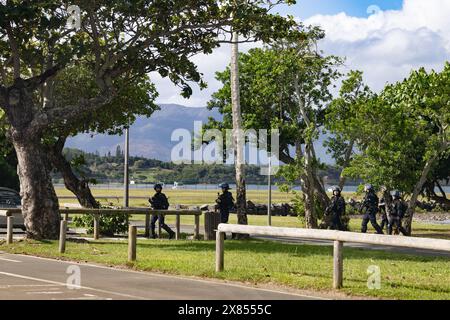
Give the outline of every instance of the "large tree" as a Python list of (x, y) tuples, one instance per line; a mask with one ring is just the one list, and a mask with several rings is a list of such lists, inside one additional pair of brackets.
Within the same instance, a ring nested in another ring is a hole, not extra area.
[(19, 181), (16, 170), (17, 163), (17, 159), (12, 145), (6, 137), (7, 125), (5, 122), (5, 116), (4, 112), (0, 109), (0, 187), (6, 187), (14, 189), (19, 191)]
[(425, 183), (432, 175), (433, 169), (439, 165), (439, 159), (448, 156), (450, 144), (450, 101), (449, 97), (450, 87), (450, 64), (447, 63), (443, 71), (439, 73), (434, 71), (428, 72), (424, 69), (412, 72), (408, 79), (388, 86), (376, 97), (364, 104), (356, 105), (354, 122), (358, 125), (361, 142), (359, 145), (360, 153), (355, 156), (350, 166), (345, 172), (349, 175), (361, 178), (378, 186), (384, 186), (386, 190), (399, 189), (410, 195), (408, 209), (405, 221), (405, 227), (409, 234), (411, 233), (412, 218), (416, 207), (418, 197)]
[[(110, 103), (95, 111), (82, 113), (63, 124), (56, 124), (48, 129), (45, 141), (46, 150), (52, 167), (61, 173), (66, 188), (76, 195), (79, 202), (83, 207), (94, 208), (98, 207), (98, 203), (92, 193), (89, 186), (91, 180), (89, 176), (74, 171), (72, 167), (83, 164), (83, 156), (77, 157), (70, 162), (62, 155), (66, 139), (79, 133), (95, 133), (122, 134), (123, 128), (133, 123), (137, 115), (151, 116), (153, 112), (160, 108), (153, 103), (157, 95), (155, 88), (146, 75), (129, 81), (118, 81), (118, 93)], [(52, 94), (59, 104), (71, 104), (81, 96), (88, 100), (98, 94), (93, 73), (85, 66), (78, 66), (67, 68), (55, 77), (55, 86)]]
[[(311, 48), (315, 42), (323, 37), (323, 32), (316, 28), (308, 28), (304, 38), (293, 41), (284, 41), (278, 42), (271, 47), (260, 49), (252, 49), (246, 54), (241, 54), (239, 67), (240, 73), (240, 88), (243, 125), (244, 129), (278, 129), (280, 133), (280, 152), (279, 159), (287, 165), (282, 171), (291, 171), (292, 167), (296, 173), (294, 179), (301, 179), (306, 205), (306, 219), (308, 227), (317, 227), (317, 219), (314, 209), (315, 197), (326, 207), (329, 200), (317, 173), (319, 162), (315, 153), (314, 142), (318, 137), (319, 129), (324, 120), (323, 110), (331, 99), (330, 87), (334, 79), (339, 75), (335, 67), (341, 62), (337, 57), (325, 56)], [(216, 78), (223, 83), (223, 87), (213, 94), (212, 99), (208, 104), (209, 109), (216, 108), (223, 114), (223, 121), (211, 120), (204, 128), (213, 128), (226, 129), (232, 127), (232, 101), (230, 96), (231, 88), (230, 77), (231, 69), (227, 67), (225, 71), (217, 73)]]
[[(276, 15), (268, 14), (267, 1), (245, 1), (237, 8), (227, 1), (204, 0), (194, 1), (175, 0), (167, 1), (78, 0), (71, 3), (81, 8), (81, 30), (66, 28), (69, 15), (65, 1), (29, 0), (21, 1), (7, 0), (0, 4), (0, 107), (5, 110), (10, 127), (9, 135), (18, 156), (18, 170), (21, 186), (22, 206), (28, 238), (54, 238), (58, 237), (59, 221), (58, 202), (48, 169), (46, 152), (42, 141), (49, 126), (70, 121), (81, 113), (94, 113), (111, 102), (118, 93), (119, 81), (130, 80), (156, 70), (182, 88), (185, 97), (192, 93), (188, 81), (203, 83), (195, 64), (188, 58), (197, 53), (209, 53), (223, 42), (231, 42), (227, 36), (230, 26), (245, 38), (267, 41), (274, 37), (285, 37), (296, 28), (296, 21)], [(93, 72), (98, 94), (90, 99), (81, 98), (71, 104), (60, 105), (53, 97), (54, 78), (63, 70), (74, 65), (88, 65)]]
[(363, 73), (360, 71), (351, 71), (347, 74), (347, 78), (343, 80), (338, 96), (332, 102), (326, 110), (326, 115), (325, 128), (326, 132), (331, 134), (324, 144), (328, 151), (341, 169), (341, 173), (339, 181), (339, 186), (342, 191), (346, 181), (346, 176), (342, 173), (350, 164), (354, 154), (363, 139), (360, 135), (360, 128), (355, 113), (358, 109), (358, 105), (364, 105), (375, 95), (363, 81)]

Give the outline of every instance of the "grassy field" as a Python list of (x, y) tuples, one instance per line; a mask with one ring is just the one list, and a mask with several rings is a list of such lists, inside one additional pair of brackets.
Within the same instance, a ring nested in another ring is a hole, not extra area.
[[(165, 189), (164, 192), (168, 197), (171, 205), (181, 204), (184, 205), (193, 205), (214, 204), (219, 190), (193, 190), (181, 189), (175, 190), (169, 189)], [(257, 203), (267, 203), (267, 191), (257, 190), (247, 190), (247, 199)], [(123, 190), (117, 189), (93, 189), (93, 196), (100, 196), (123, 197)], [(272, 202), (275, 203), (290, 202), (292, 196), (291, 194), (283, 193), (277, 190), (272, 190)], [(149, 197), (154, 194), (153, 189), (130, 189), (130, 196), (142, 196)], [(148, 206), (148, 201), (145, 199), (130, 199), (130, 206)], [(57, 188), (56, 191), (58, 196), (74, 196), (69, 190), (62, 188)], [(107, 200), (99, 199), (103, 203), (111, 203), (114, 205), (122, 205), (122, 200), (116, 201), (118, 200), (113, 198)], [(77, 203), (76, 199), (62, 199), (61, 203)]]
[[(225, 272), (219, 273), (214, 272), (215, 260), (215, 242), (196, 241), (138, 240), (137, 256), (139, 260), (133, 264), (127, 263), (127, 245), (125, 241), (100, 241), (86, 243), (68, 241), (66, 254), (59, 254), (56, 241), (37, 242), (33, 241), (20, 241), (11, 246), (0, 245), (0, 250), (15, 253), (22, 253), (68, 260), (93, 262), (113, 266), (127, 267), (139, 270), (160, 272), (172, 274), (232, 280), (253, 284), (265, 284), (273, 286), (323, 291), (330, 292), (332, 285), (332, 248), (327, 246), (295, 245), (254, 240), (248, 241), (225, 241)], [(344, 248), (344, 288), (339, 291), (349, 295), (396, 299), (450, 299), (450, 258), (419, 257), (403, 254), (396, 254), (379, 251)], [(368, 277), (367, 268), (374, 265), (381, 269), (381, 288), (369, 290), (367, 286)]]
[[(172, 205), (178, 204), (193, 205), (212, 204), (215, 200), (217, 195), (217, 190), (176, 190), (168, 189), (164, 191), (167, 195)], [(446, 239), (450, 239), (450, 225), (435, 224), (423, 223), (415, 221), (413, 226), (414, 236), (421, 237), (430, 237)], [(278, 217), (272, 217), (272, 225), (280, 227), (303, 227), (301, 221), (296, 217)], [(248, 190), (247, 195), (248, 199), (256, 203), (265, 203), (267, 195), (266, 191), (258, 190)], [(94, 189), (93, 194), (99, 196), (123, 197), (123, 191), (118, 189)], [(289, 202), (293, 195), (283, 193), (275, 189), (272, 193), (273, 203)], [(267, 225), (267, 216), (260, 216), (248, 215), (249, 224), (256, 225)], [(149, 196), (153, 193), (152, 189), (145, 190), (141, 189), (130, 189), (130, 196)], [(350, 223), (350, 227), (351, 231), (360, 232), (361, 218), (353, 218)], [(130, 199), (130, 206), (143, 207), (148, 206), (147, 199)], [(181, 218), (181, 224), (194, 225), (194, 217), (187, 216)], [(73, 194), (66, 189), (58, 188), (57, 191), (58, 196), (72, 196)], [(104, 204), (121, 205), (121, 200), (111, 199), (100, 201)], [(175, 216), (168, 216), (166, 220), (168, 224), (175, 224)], [(73, 199), (61, 199), (60, 203), (76, 203), (77, 201)], [(230, 223), (237, 223), (236, 216), (232, 214), (230, 217)], [(135, 220), (143, 220), (143, 215), (131, 218)], [(347, 198), (353, 195), (349, 193), (343, 194)], [(373, 232), (372, 228), (369, 223), (369, 232)], [(203, 218), (200, 223), (203, 224)]]

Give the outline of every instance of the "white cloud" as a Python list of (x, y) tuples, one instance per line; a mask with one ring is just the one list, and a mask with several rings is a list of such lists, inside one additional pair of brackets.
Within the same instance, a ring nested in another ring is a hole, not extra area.
[[(405, 0), (402, 10), (381, 11), (366, 18), (353, 17), (342, 13), (335, 15), (316, 15), (306, 20), (305, 24), (320, 25), (326, 32), (326, 38), (319, 46), (327, 53), (347, 57), (345, 69), (358, 69), (365, 72), (365, 80), (375, 90), (381, 90), (386, 83), (400, 80), (407, 76), (411, 70), (423, 66), (429, 69), (440, 70), (446, 60), (450, 60), (450, 0)], [(194, 93), (190, 99), (181, 98), (179, 88), (174, 87), (168, 79), (161, 79), (160, 75), (151, 74), (160, 93), (157, 103), (175, 103), (195, 107), (204, 107), (212, 94), (222, 86), (215, 78), (215, 72), (224, 70), (230, 60), (230, 45), (225, 45), (216, 50), (210, 55), (199, 55), (193, 58), (208, 84), (208, 88), (201, 91), (194, 85)], [(258, 45), (252, 44), (240, 45), (240, 50), (245, 51)]]
[(305, 24), (319, 25), (326, 31), (327, 37), (322, 41), (321, 46), (325, 52), (347, 57), (346, 68), (364, 70), (367, 83), (376, 90), (382, 89), (386, 82), (392, 82), (400, 80), (407, 76), (411, 70), (423, 66), (428, 69), (440, 70), (450, 57), (450, 0), (405, 0), (402, 10), (380, 12), (365, 18), (350, 17), (344, 13), (332, 16), (318, 15), (305, 20)]

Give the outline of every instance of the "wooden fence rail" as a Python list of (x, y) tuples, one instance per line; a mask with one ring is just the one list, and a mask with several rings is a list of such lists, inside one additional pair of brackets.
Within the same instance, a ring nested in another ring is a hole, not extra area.
[(219, 224), (216, 236), (216, 272), (220, 272), (224, 270), (224, 235), (226, 232), (264, 236), (289, 237), (296, 238), (334, 241), (334, 251), (333, 256), (334, 260), (333, 267), (333, 287), (336, 289), (341, 288), (343, 284), (343, 246), (344, 242), (360, 243), (387, 246), (434, 250), (450, 252), (450, 241), (446, 240), (426, 238), (404, 237), (384, 235), (355, 233), (329, 230), (320, 230), (293, 228), (288, 228), (224, 224)]

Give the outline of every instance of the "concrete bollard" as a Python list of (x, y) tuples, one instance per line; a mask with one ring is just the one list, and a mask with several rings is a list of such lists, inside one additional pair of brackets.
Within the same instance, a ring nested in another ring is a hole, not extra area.
[(216, 272), (222, 272), (224, 269), (224, 235), (226, 235), (222, 232), (217, 231), (216, 234)]
[(62, 220), (60, 223), (60, 228), (59, 247), (59, 252), (61, 253), (65, 253), (66, 245), (66, 236), (67, 226), (67, 222), (66, 220)]
[(333, 259), (334, 261), (333, 266), (334, 264), (333, 273), (333, 287), (334, 289), (338, 289), (342, 288), (343, 284), (343, 242), (339, 241), (334, 241)]
[(204, 240), (209, 241), (214, 241), (216, 238), (216, 231), (220, 222), (220, 215), (219, 213), (210, 211), (212, 212), (205, 212), (204, 217)]
[(136, 255), (137, 237), (136, 239), (137, 231), (137, 227), (135, 226), (131, 226), (130, 224), (129, 228), (128, 243), (128, 261), (131, 262), (135, 261), (136, 259)]
[(13, 243), (13, 234), (14, 218), (12, 216), (8, 216), (7, 219), (7, 243), (8, 245)]
[(99, 239), (100, 229), (100, 218), (99, 214), (94, 214), (94, 240), (98, 240)]

